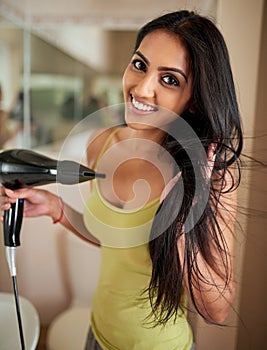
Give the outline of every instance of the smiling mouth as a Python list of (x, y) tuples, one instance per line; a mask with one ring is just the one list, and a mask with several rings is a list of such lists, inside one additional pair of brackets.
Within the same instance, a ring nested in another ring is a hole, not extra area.
[(136, 109), (140, 111), (150, 112), (154, 112), (158, 110), (157, 108), (150, 105), (146, 104), (136, 101), (134, 97), (131, 94), (131, 100), (132, 104), (134, 107)]

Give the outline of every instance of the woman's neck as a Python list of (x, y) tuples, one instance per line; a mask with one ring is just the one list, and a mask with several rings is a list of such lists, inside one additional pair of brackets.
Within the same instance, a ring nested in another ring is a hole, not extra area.
[(166, 132), (160, 129), (155, 129), (157, 128), (151, 129), (140, 129), (134, 128), (127, 126), (124, 130), (120, 137), (123, 139), (131, 139), (136, 140), (137, 146), (139, 142), (139, 140), (150, 141), (154, 142), (160, 145), (162, 144), (165, 138), (166, 134)]

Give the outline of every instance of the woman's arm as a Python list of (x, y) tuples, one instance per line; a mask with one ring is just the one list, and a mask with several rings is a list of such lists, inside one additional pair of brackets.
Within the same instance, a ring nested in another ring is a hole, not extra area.
[[(224, 322), (228, 314), (235, 297), (234, 262), (234, 234), (237, 206), (237, 198), (236, 191), (227, 191), (227, 187), (229, 188), (232, 183), (234, 176), (230, 169), (225, 175), (224, 182), (226, 185), (222, 194), (221, 193), (219, 203), (211, 202), (211, 210), (215, 213), (217, 225), (213, 229), (213, 237), (209, 237), (208, 245), (207, 249), (209, 256), (205, 259), (200, 251), (191, 256), (190, 266), (191, 276), (191, 282), (189, 287), (187, 264), (183, 264), (185, 252), (185, 233), (179, 237), (177, 244), (178, 253), (180, 258), (181, 264), (184, 268), (184, 274), (183, 283), (189, 297), (193, 294), (195, 304), (202, 315), (211, 322), (220, 323)], [(213, 177), (212, 172), (214, 166), (215, 154), (215, 145), (211, 144), (208, 150), (206, 174), (207, 180), (211, 179), (218, 183)], [(220, 188), (216, 189), (220, 192)]]
[[(200, 312), (208, 321), (218, 323), (223, 323), (228, 315), (230, 307), (233, 303), (235, 296), (234, 265), (234, 231), (236, 212), (236, 190), (221, 196), (220, 204), (218, 204), (218, 211), (217, 220), (222, 236), (216, 232), (221, 249), (212, 239), (208, 242), (212, 257), (211, 261), (212, 265), (208, 264), (199, 251), (192, 261), (191, 271), (192, 277), (191, 290), (194, 296), (195, 302)], [(184, 233), (178, 241), (177, 247), (181, 261), (183, 261), (185, 248), (185, 239)], [(184, 281), (184, 285), (188, 295), (190, 295), (190, 287), (188, 281), (188, 271), (185, 269)]]

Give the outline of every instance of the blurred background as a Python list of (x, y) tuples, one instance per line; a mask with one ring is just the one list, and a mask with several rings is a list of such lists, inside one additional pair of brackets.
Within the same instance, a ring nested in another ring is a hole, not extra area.
[[(216, 327), (208, 325), (193, 315), (192, 322), (198, 350), (216, 349), (221, 350), (260, 350), (266, 348), (267, 310), (267, 255), (266, 150), (267, 120), (266, 116), (267, 80), (267, 2), (263, 0), (164, 0), (123, 0), (56, 0), (0, 0), (0, 148), (29, 148), (44, 152), (50, 156), (57, 157), (67, 137), (69, 142), (65, 156), (80, 157), (80, 151), (85, 148), (86, 139), (92, 130), (85, 130), (80, 136), (70, 137), (73, 128), (87, 116), (100, 108), (122, 103), (121, 81), (123, 72), (131, 56), (137, 31), (145, 22), (166, 12), (182, 9), (194, 10), (213, 19), (225, 37), (229, 49), (242, 117), (245, 139), (244, 153), (250, 157), (255, 157), (266, 165), (253, 166), (248, 157), (244, 158), (243, 182), (239, 190), (239, 214), (236, 235), (236, 256), (237, 300), (229, 318), (227, 327)], [(76, 238), (58, 226), (52, 226), (47, 218), (28, 219), (23, 223), (22, 244), (18, 253), (18, 277), (20, 293), (32, 302), (39, 313), (41, 325), (41, 333), (38, 350), (53, 349), (47, 340), (51, 327), (61, 314), (74, 306), (90, 308), (91, 299), (97, 280), (99, 265), (99, 251)], [(5, 258), (1, 233), (0, 242), (0, 292), (11, 292), (12, 288)], [(66, 195), (73, 206), (82, 211), (82, 204), (79, 200), (82, 187), (76, 197), (71, 192)], [(57, 191), (56, 187), (51, 185), (49, 189)]]

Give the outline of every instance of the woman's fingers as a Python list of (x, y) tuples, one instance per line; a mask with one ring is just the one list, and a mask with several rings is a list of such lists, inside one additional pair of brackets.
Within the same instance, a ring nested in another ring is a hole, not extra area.
[(211, 176), (214, 166), (216, 155), (215, 150), (216, 152), (216, 144), (212, 142), (208, 148), (207, 155), (207, 172), (206, 170), (207, 179), (209, 180)]
[(8, 199), (4, 198), (1, 198), (1, 207), (0, 207), (2, 211), (10, 209), (11, 205), (11, 203)]
[(207, 156), (208, 160), (209, 161), (214, 162), (216, 156), (215, 152), (216, 148), (216, 144), (215, 143), (211, 143), (209, 147), (208, 148)]
[(8, 188), (5, 188), (5, 194), (11, 199), (16, 199), (14, 200), (21, 198), (27, 198), (32, 195), (33, 190), (28, 188), (24, 188), (16, 190), (12, 190)]
[(9, 189), (5, 188), (2, 187), (1, 192), (1, 207), (0, 205), (1, 210), (8, 210), (13, 202), (14, 204), (18, 198), (23, 198), (23, 197), (20, 193), (16, 193), (16, 192)]
[(13, 190), (3, 187), (1, 193), (2, 191), (1, 200), (1, 210), (7, 210), (10, 208), (11, 204), (16, 202), (17, 199), (25, 199), (25, 203), (27, 207), (28, 206), (32, 204), (38, 204), (42, 202), (43, 200), (40, 195), (38, 191), (38, 190), (33, 189), (29, 188), (24, 188), (16, 190)]

